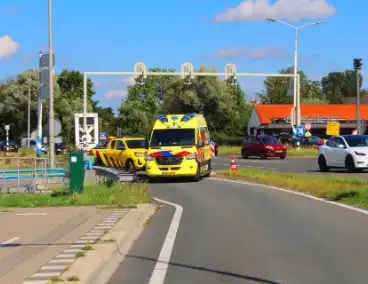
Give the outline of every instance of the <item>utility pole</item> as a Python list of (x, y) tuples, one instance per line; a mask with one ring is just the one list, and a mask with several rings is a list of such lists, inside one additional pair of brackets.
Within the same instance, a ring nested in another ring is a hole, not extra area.
[(30, 135), (31, 113), (31, 84), (30, 75), (28, 75), (28, 121), (27, 138), (27, 147), (30, 148)]
[(356, 57), (353, 61), (354, 68), (356, 72), (357, 90), (356, 106), (357, 118), (357, 129), (359, 134), (364, 134), (361, 132), (364, 132), (361, 125), (360, 105), (360, 79), (359, 75), (360, 75), (359, 71), (361, 70), (362, 66), (362, 59), (357, 59)]
[(53, 57), (52, 34), (52, 0), (49, 0), (48, 14), (49, 38), (49, 81), (50, 79), (49, 86), (49, 151), (50, 167), (53, 168), (55, 167), (55, 157), (54, 134), (54, 89), (53, 66)]

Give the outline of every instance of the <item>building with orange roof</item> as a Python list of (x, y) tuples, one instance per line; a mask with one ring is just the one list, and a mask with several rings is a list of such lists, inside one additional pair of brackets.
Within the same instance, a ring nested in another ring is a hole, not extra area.
[[(340, 122), (340, 130), (341, 134), (350, 134), (356, 127), (356, 104), (308, 104), (306, 105), (301, 105), (301, 121), (303, 125), (308, 122), (312, 124), (312, 128), (310, 132), (314, 135), (323, 135), (326, 131), (326, 125), (328, 121), (336, 121)], [(248, 135), (265, 134), (271, 134), (283, 132), (290, 132), (292, 131), (290, 118), (293, 105), (289, 104), (284, 104), (274, 105), (270, 104), (266, 105), (254, 104), (250, 119), (248, 123)], [(361, 104), (361, 117), (366, 130), (366, 120), (368, 120), (368, 104)]]

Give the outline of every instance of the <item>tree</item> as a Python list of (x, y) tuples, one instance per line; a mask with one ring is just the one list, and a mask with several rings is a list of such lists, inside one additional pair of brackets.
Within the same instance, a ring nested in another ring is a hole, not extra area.
[[(264, 84), (265, 89), (259, 95), (261, 99), (262, 103), (277, 104), (291, 104), (293, 101), (293, 96), (288, 96), (288, 90), (290, 86), (290, 80), (293, 80), (293, 77), (269, 77), (265, 79)], [(305, 100), (309, 100), (322, 99), (322, 89), (318, 81), (309, 80), (305, 73), (303, 71), (297, 72), (300, 76), (300, 93), (301, 101)], [(293, 69), (294, 68), (290, 67), (286, 69), (282, 69), (278, 72), (281, 74), (293, 74)]]
[[(332, 104), (342, 104), (344, 97), (355, 97), (357, 93), (357, 89), (356, 72), (355, 70), (346, 70), (343, 72), (330, 72), (327, 76), (323, 77), (321, 81), (323, 92), (327, 100)], [(363, 83), (363, 76), (359, 73), (360, 79), (360, 89)]]
[[(209, 128), (212, 133), (220, 133), (228, 135), (244, 135), (246, 131), (251, 109), (251, 105), (244, 101), (244, 94), (239, 85), (237, 84), (233, 86), (214, 76), (199, 76), (195, 78), (191, 84), (185, 84), (181, 78), (170, 76), (161, 77), (157, 76), (148, 77), (146, 84), (143, 87), (138, 85), (129, 87), (127, 97), (120, 107), (119, 112), (119, 123), (123, 128), (124, 134), (136, 134), (148, 136), (150, 132), (157, 113), (202, 113), (206, 118)], [(208, 69), (203, 66), (196, 72), (216, 72), (216, 69)], [(152, 69), (149, 71), (158, 72), (166, 72), (166, 69)]]
[(31, 129), (35, 129), (37, 122), (37, 98), (39, 91), (38, 74), (37, 70), (27, 70), (27, 71), (16, 76), (14, 80), (3, 82), (0, 86), (0, 129), (1, 135), (4, 139), (5, 137), (4, 125), (10, 125), (10, 133), (12, 138), (16, 139), (19, 137), (27, 135), (27, 131), (28, 119), (27, 115), (28, 111), (28, 83), (30, 83), (31, 89)]

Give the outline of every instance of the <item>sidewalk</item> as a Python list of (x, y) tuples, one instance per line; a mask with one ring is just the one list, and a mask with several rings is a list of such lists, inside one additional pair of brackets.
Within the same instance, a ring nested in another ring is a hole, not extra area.
[[(31, 280), (48, 280), (48, 275), (33, 273), (45, 273), (45, 270), (39, 271), (40, 268), (46, 264), (57, 255), (74, 245), (82, 243), (77, 241), (100, 223), (101, 227), (110, 228), (115, 224), (106, 218), (113, 213), (123, 217), (130, 209), (125, 209), (114, 213), (114, 210), (100, 210), (93, 207), (65, 207), (63, 208), (34, 208), (12, 209), (0, 209), (0, 283), (13, 284), (20, 284), (32, 274)], [(49, 273), (55, 274), (58, 272), (46, 270)]]

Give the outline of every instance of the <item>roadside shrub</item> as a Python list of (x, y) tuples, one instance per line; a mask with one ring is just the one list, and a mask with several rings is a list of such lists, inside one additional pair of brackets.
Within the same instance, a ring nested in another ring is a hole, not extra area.
[(33, 148), (21, 148), (19, 149), (20, 157), (31, 157), (35, 156), (35, 152)]

